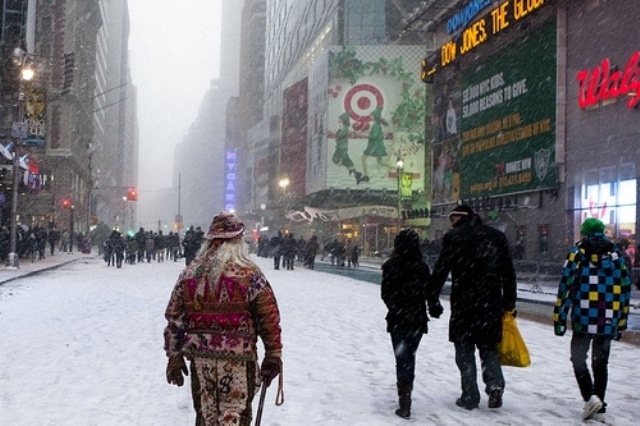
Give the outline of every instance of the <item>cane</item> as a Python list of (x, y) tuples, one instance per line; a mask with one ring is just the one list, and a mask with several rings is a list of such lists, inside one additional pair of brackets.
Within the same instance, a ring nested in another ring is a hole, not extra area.
[(256, 418), (255, 426), (260, 426), (263, 409), (266, 395), (267, 386), (263, 382), (261, 391), (260, 396), (259, 403), (257, 411)]

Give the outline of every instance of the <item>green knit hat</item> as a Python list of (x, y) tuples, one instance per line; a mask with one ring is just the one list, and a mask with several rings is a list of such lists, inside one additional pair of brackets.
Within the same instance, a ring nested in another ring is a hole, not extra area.
[(339, 119), (343, 122), (348, 125), (350, 124), (350, 117), (348, 113), (346, 112), (339, 116)]
[(581, 234), (586, 236), (591, 235), (595, 233), (604, 233), (605, 226), (604, 226), (603, 222), (598, 219), (594, 218), (588, 218), (582, 223), (581, 228)]

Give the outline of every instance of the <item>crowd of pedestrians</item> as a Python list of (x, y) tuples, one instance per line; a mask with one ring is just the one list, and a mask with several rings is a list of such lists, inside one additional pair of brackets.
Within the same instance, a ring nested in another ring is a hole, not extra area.
[(171, 261), (176, 262), (183, 257), (187, 266), (192, 262), (200, 249), (204, 235), (200, 227), (196, 228), (191, 227), (187, 230), (183, 239), (181, 241), (179, 233), (171, 231), (165, 235), (162, 230), (156, 231), (147, 231), (142, 227), (133, 235), (122, 236), (119, 231), (113, 230), (107, 240), (102, 243), (102, 251), (105, 263), (110, 266), (122, 267), (123, 263), (131, 265), (138, 263), (145, 263)]
[[(68, 230), (59, 231), (55, 225), (51, 224), (44, 226), (38, 225), (31, 227), (21, 224), (16, 227), (16, 252), (19, 259), (29, 259), (33, 261), (44, 259), (48, 255), (52, 256), (57, 252), (66, 252), (70, 250), (70, 235)], [(0, 261), (6, 264), (9, 260), (9, 255), (11, 251), (11, 231), (6, 225), (0, 228)], [(77, 246), (80, 247), (83, 238), (83, 234), (76, 234), (77, 242)]]

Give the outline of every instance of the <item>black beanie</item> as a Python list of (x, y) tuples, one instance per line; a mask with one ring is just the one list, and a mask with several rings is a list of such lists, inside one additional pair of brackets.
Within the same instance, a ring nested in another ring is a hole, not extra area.
[(449, 217), (454, 216), (468, 216), (470, 217), (474, 215), (473, 211), (469, 206), (465, 205), (460, 205), (456, 207), (449, 213)]

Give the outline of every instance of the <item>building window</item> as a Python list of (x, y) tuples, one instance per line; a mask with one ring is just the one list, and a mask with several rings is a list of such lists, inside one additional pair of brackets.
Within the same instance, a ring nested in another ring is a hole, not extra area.
[(635, 175), (635, 163), (627, 163), (616, 166), (610, 166), (583, 172), (580, 193), (580, 200), (578, 206), (578, 219), (576, 225), (575, 235), (579, 235), (579, 226), (586, 219), (592, 217), (602, 220), (606, 227), (607, 236), (611, 238), (625, 237), (635, 240), (636, 222), (637, 181)]

